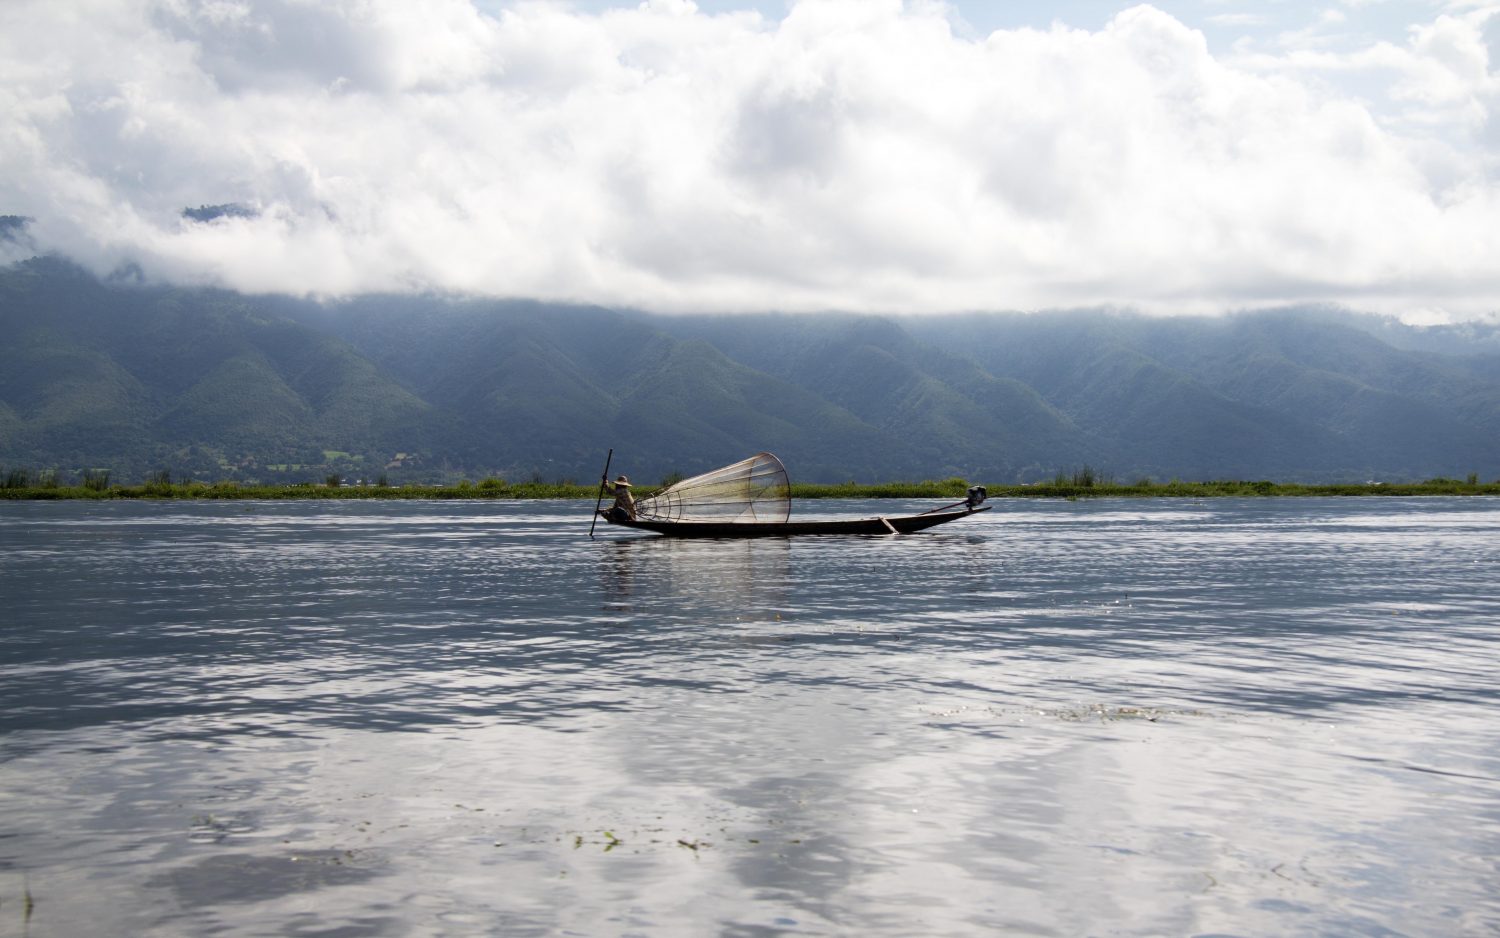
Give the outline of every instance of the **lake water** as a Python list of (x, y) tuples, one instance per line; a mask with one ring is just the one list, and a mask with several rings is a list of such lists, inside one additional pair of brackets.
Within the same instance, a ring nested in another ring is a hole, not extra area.
[[(0, 935), (988, 935), (1496, 935), (1500, 924), (1500, 499), (1002, 501), (990, 513), (911, 537), (681, 542), (608, 530), (589, 540), (587, 503), (0, 503)], [(798, 515), (893, 514), (931, 502), (798, 505)]]

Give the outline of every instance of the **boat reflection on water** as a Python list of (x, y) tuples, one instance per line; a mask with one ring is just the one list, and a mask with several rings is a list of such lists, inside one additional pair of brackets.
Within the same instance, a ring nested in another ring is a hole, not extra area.
[(777, 621), (788, 600), (791, 574), (791, 544), (787, 539), (767, 538), (748, 540), (686, 540), (671, 538), (630, 538), (601, 542), (604, 609), (626, 616), (652, 611), (667, 619), (728, 622)]

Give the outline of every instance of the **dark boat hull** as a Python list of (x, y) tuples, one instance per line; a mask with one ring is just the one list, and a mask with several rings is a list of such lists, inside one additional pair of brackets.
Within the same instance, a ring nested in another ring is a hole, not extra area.
[(844, 520), (770, 522), (686, 522), (635, 520), (617, 520), (606, 513), (600, 513), (608, 523), (674, 537), (725, 538), (776, 537), (815, 535), (881, 535), (913, 533), (988, 510), (988, 506), (975, 509), (904, 516), (867, 518)]

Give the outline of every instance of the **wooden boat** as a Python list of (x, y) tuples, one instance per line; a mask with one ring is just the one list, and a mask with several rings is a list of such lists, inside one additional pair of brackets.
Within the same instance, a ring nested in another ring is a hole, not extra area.
[(732, 522), (676, 521), (616, 519), (601, 511), (606, 521), (619, 526), (649, 531), (674, 537), (734, 538), (815, 535), (888, 535), (913, 533), (989, 510), (989, 506), (902, 516), (880, 516), (868, 518), (771, 522)]
[(776, 456), (763, 452), (737, 463), (671, 485), (661, 491), (635, 501), (633, 518), (615, 508), (595, 513), (611, 524), (676, 537), (725, 538), (776, 537), (811, 535), (890, 535), (914, 533), (990, 509), (980, 506), (987, 496), (982, 486), (970, 487), (966, 500), (914, 515), (844, 519), (794, 521), (790, 520), (790, 484), (785, 468)]

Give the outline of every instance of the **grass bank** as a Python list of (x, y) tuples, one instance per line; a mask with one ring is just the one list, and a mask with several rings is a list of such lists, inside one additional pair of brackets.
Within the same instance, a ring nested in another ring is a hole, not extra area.
[(0, 499), (79, 499), (98, 500), (121, 499), (206, 500), (440, 500), (494, 499), (516, 500), (596, 497), (598, 489), (566, 483), (525, 482), (510, 483), (499, 480), (486, 480), (478, 484), (381, 486), (377, 485), (335, 486), (312, 484), (282, 485), (248, 485), (231, 482), (205, 483), (167, 483), (151, 482), (134, 486), (114, 485), (103, 487), (76, 486), (0, 488)]
[(1009, 486), (989, 487), (989, 497), (1071, 498), (1126, 497), (1273, 497), (1358, 496), (1362, 497), (1444, 495), (1500, 495), (1500, 481), (1486, 483), (1448, 479), (1434, 479), (1416, 483), (1388, 483), (1310, 484), (1231, 480), (1196, 482), (1173, 481), (1168, 483), (1098, 484), (1091, 486), (1061, 485), (1050, 483), (1027, 486)]
[[(93, 486), (28, 485), (0, 487), (0, 500), (123, 499), (208, 500), (386, 499), (467, 500), (592, 499), (598, 496), (598, 485), (535, 482), (510, 483), (496, 478), (456, 485), (336, 486), (310, 484), (264, 486), (233, 483), (179, 483), (151, 482), (134, 486), (115, 485)], [(1315, 485), (1233, 480), (1125, 484), (1103, 483), (1078, 484), (1070, 480), (1024, 485), (990, 485), (989, 498), (1163, 498), (1475, 495), (1500, 496), (1500, 481), (1482, 482), (1474, 479), (1434, 479), (1412, 483)], [(970, 483), (960, 478), (936, 481), (879, 483), (793, 484), (793, 499), (864, 498), (926, 498), (963, 499)]]

